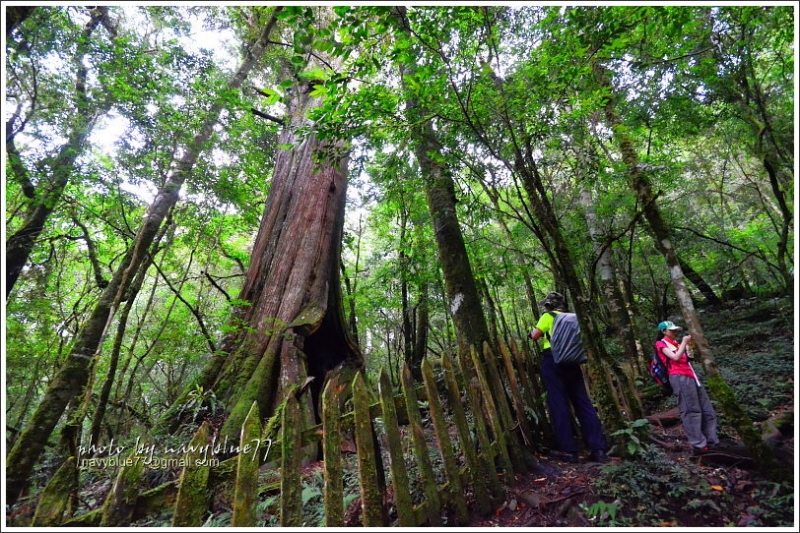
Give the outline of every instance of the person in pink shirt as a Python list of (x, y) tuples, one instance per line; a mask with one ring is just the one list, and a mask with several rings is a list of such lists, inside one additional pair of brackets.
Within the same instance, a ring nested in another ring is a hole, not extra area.
[(691, 341), (691, 335), (684, 336), (679, 343), (676, 333), (682, 329), (670, 321), (664, 321), (658, 324), (659, 336), (655, 343), (655, 348), (667, 367), (670, 384), (676, 397), (684, 430), (694, 453), (702, 453), (719, 444), (717, 433), (717, 416), (706, 391), (702, 385), (690, 363), (690, 354), (688, 346)]

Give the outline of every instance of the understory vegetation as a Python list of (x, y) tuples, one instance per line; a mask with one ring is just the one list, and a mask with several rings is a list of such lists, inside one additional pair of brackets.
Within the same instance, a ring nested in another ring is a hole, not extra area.
[[(542, 315), (541, 298), (557, 290), (577, 315), (589, 362), (582, 368), (617, 457), (612, 464), (587, 470), (581, 501), (559, 495), (523, 509), (515, 496), (525, 484), (573, 490), (571, 471), (501, 481), (509, 497), (493, 517), (513, 525), (636, 526), (787, 525), (795, 502), (783, 461), (793, 453), (796, 359), (795, 139), (796, 11), (792, 2), (767, 5), (563, 6), (217, 5), (5, 6), (4, 321), (6, 522), (29, 526), (48, 486), (69, 495), (38, 516), (54, 526), (102, 508), (120, 470), (107, 462), (130, 453), (176, 458), (202, 427), (218, 445), (213, 461), (229, 461), (249, 413), (275, 435), (289, 397), (298, 397), (297, 433), (312, 431), (320, 423), (324, 386), (335, 381), (343, 409), (353, 407), (349, 385), (360, 375), (374, 404), (383, 372), (398, 389), (407, 375), (421, 388), (425, 361), (446, 397), (445, 368), (458, 361), (462, 404), (469, 404), (474, 369), (491, 362), (505, 374), (483, 390), (492, 400), (466, 412), (473, 439), (482, 417), (503, 419), (498, 435), (522, 442), (534, 463), (554, 447), (540, 368), (542, 347), (528, 336)], [(659, 426), (647, 417), (675, 408), (646, 373), (658, 322), (671, 319), (694, 337), (695, 369), (710, 385), (725, 438), (747, 447), (756, 465), (712, 467), (684, 460), (679, 429)], [(309, 444), (302, 460), (303, 524), (324, 524), (321, 453)], [(280, 472), (273, 463), (259, 472), (257, 526), (281, 525)], [(155, 502), (160, 493), (121, 508), (118, 525), (166, 525), (173, 515)], [(205, 526), (229, 525), (234, 512), (227, 477), (200, 514)], [(357, 464), (345, 464), (344, 512), (347, 525), (362, 525)], [(178, 462), (145, 468), (142, 492), (169, 485), (168, 501), (182, 476)], [(437, 483), (447, 482), (433, 422), (423, 419)], [(417, 464), (408, 460), (414, 504), (425, 500)], [(391, 477), (383, 480), (389, 521), (394, 521)], [(374, 439), (385, 446), (389, 434), (378, 416)], [(412, 455), (410, 436), (403, 433), (403, 452)], [(445, 525), (457, 525), (453, 513), (441, 513)], [(463, 496), (474, 511), (475, 495)]]

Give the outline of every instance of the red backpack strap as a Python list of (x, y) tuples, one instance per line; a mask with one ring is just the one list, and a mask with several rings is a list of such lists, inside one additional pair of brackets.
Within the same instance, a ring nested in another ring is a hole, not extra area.
[(664, 355), (662, 349), (668, 345), (662, 340), (657, 340), (654, 345), (656, 354), (664, 365), (668, 367), (670, 363), (670, 359)]

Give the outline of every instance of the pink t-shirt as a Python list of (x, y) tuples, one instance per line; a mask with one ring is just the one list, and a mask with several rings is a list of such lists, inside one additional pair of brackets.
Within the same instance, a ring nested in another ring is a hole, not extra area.
[(662, 358), (667, 366), (669, 375), (682, 375), (695, 378), (695, 374), (689, 363), (688, 357), (685, 352), (681, 355), (680, 359), (676, 360), (668, 358), (661, 350), (665, 348), (673, 353), (677, 352), (680, 346), (677, 341), (673, 341), (667, 337), (665, 337), (655, 343), (657, 349)]

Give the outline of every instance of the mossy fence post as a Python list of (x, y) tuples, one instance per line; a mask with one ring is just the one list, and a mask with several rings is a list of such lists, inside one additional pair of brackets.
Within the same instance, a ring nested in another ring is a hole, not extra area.
[[(507, 403), (505, 417), (496, 403), (507, 402), (506, 385), (510, 387), (517, 417), (524, 415), (519, 387), (510, 353), (503, 352), (505, 377), (492, 361), (486, 365), (495, 369), (489, 372), (474, 350), (471, 359), (459, 359), (460, 372), (446, 356), (442, 362), (443, 395), (427, 359), (421, 366), (423, 385), (415, 383), (408, 365), (401, 367), (399, 388), (392, 385), (386, 370), (380, 373), (375, 403), (362, 373), (356, 373), (352, 380), (332, 375), (322, 393), (322, 424), (301, 431), (300, 411), (294, 387), (289, 389), (285, 400), (264, 429), (257, 405), (254, 401), (242, 424), (237, 456), (216, 464), (209, 455), (213, 445), (208, 422), (204, 422), (194, 435), (183, 458), (180, 478), (144, 493), (140, 491), (145, 465), (144, 458), (132, 455), (117, 475), (117, 480), (102, 509), (69, 519), (68, 502), (57, 488), (63, 479), (76, 477), (67, 465), (46, 489), (37, 512), (36, 524), (70, 523), (88, 525), (129, 525), (134, 519), (134, 511), (153, 515), (165, 506), (151, 506), (152, 494), (174, 496), (172, 527), (199, 527), (209, 509), (211, 489), (233, 482), (231, 527), (257, 527), (262, 525), (256, 513), (260, 492), (271, 488), (259, 486), (259, 473), (265, 463), (280, 462), (281, 480), (272, 488), (280, 491), (280, 526), (285, 527), (315, 526), (320, 524), (304, 524), (301, 469), (302, 448), (321, 441), (324, 467), (324, 525), (332, 527), (345, 527), (345, 475), (342, 434), (354, 430), (357, 457), (356, 464), (361, 500), (361, 523), (368, 528), (390, 526), (388, 502), (393, 501), (399, 527), (442, 526), (444, 505), (452, 512), (455, 524), (467, 523), (470, 511), (463, 496), (472, 488), (474, 511), (485, 517), (504, 496), (503, 476), (511, 480), (515, 470), (514, 460), (521, 451), (514, 427), (505, 420), (512, 412)], [(45, 510), (46, 495), (57, 492), (60, 502)], [(421, 501), (415, 506), (411, 486), (420, 487)], [(433, 462), (440, 458), (445, 472), (434, 473)], [(268, 455), (258, 451), (266, 439), (270, 442)], [(345, 411), (347, 395), (352, 395), (352, 411)], [(390, 489), (380, 482), (390, 473), (392, 481)], [(384, 469), (383, 453), (390, 461), (390, 472)], [(423, 412), (429, 419), (433, 428), (423, 426)], [(411, 480), (408, 472), (416, 472), (417, 480)], [(273, 434), (276, 438), (276, 448), (271, 447)], [(419, 402), (418, 392), (427, 403)]]

